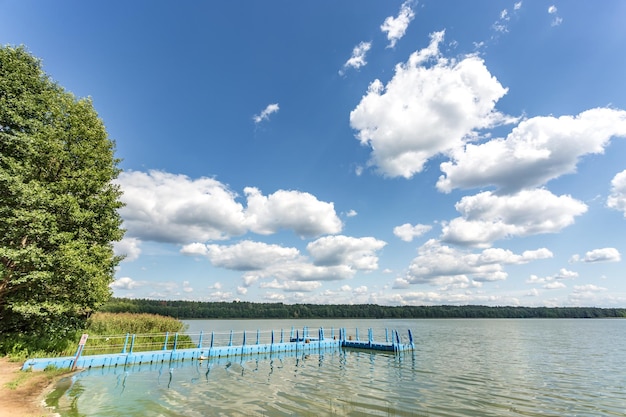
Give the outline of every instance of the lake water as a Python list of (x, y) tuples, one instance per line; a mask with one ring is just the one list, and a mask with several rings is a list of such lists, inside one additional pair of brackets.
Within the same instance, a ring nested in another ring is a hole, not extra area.
[(280, 355), (270, 358), (246, 357), (217, 362), (197, 361), (113, 369), (91, 369), (63, 381), (47, 401), (56, 403), (61, 416), (344, 416), (376, 415), (381, 416), (626, 416), (626, 320), (614, 319), (516, 319), (457, 320), (213, 320), (189, 321), (189, 332), (225, 332), (231, 330), (275, 330), (307, 327), (314, 329), (360, 328), (363, 337), (371, 326), (378, 335), (383, 328), (396, 329), (403, 334), (410, 328), (415, 336), (416, 351), (392, 354), (337, 349), (314, 354)]

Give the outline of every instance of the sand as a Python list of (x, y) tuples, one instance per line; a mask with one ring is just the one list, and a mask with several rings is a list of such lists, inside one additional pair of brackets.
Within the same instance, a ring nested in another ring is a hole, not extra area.
[[(57, 415), (45, 406), (44, 400), (46, 395), (50, 393), (53, 388), (55, 383), (61, 376), (51, 381), (49, 377), (42, 372), (34, 372), (28, 375), (23, 375), (21, 368), (22, 364), (18, 362), (11, 362), (6, 358), (0, 357), (0, 417), (49, 417)], [(27, 377), (20, 383), (16, 389), (10, 389), (7, 384), (23, 377)]]

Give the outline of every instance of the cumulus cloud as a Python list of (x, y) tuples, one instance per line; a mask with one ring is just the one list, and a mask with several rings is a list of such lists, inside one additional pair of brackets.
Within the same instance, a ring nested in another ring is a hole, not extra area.
[(378, 258), (375, 253), (386, 245), (386, 242), (370, 237), (355, 238), (346, 236), (339, 235), (323, 237), (307, 245), (307, 249), (313, 259), (315, 265), (322, 266), (331, 266), (346, 265), (357, 270), (361, 270), (370, 271), (378, 269)]
[(421, 236), (431, 230), (433, 226), (420, 224), (412, 225), (407, 223), (400, 226), (395, 227), (393, 230), (394, 235), (406, 242), (412, 242), (413, 238)]
[(299, 251), (295, 248), (288, 248), (273, 244), (268, 244), (246, 240), (233, 245), (222, 245), (195, 243), (183, 246), (181, 253), (187, 255), (202, 255), (207, 257), (212, 265), (228, 269), (240, 271), (260, 270), (266, 268), (271, 265), (295, 260), (300, 257)]
[(444, 174), (439, 179), (437, 187), (440, 191), (448, 192), (456, 188), (470, 188), (494, 185), (506, 194), (525, 188), (540, 186), (551, 180), (575, 171), (580, 158), (585, 155), (602, 153), (612, 137), (626, 137), (626, 111), (607, 108), (597, 108), (585, 111), (576, 116), (564, 116), (557, 118), (551, 116), (531, 118), (523, 121), (504, 139), (494, 139), (482, 144), (467, 144), (464, 150), (458, 150), (452, 154), (452, 160), (441, 164), (441, 170)]
[(547, 233), (555, 233), (574, 223), (574, 219), (587, 211), (587, 205), (567, 195), (557, 196), (544, 189), (524, 190), (512, 195), (497, 195), (488, 191), (471, 196), (465, 196), (455, 206), (457, 210), (462, 216), (444, 224), (442, 230), (442, 240), (451, 243), (481, 247), (487, 247), (494, 241), (506, 238)]
[(399, 12), (396, 17), (388, 16), (380, 27), (381, 31), (387, 34), (387, 38), (389, 42), (388, 47), (391, 48), (395, 47), (397, 41), (403, 37), (410, 23), (415, 18), (415, 14), (411, 6), (414, 1), (408, 0), (402, 4)]
[(253, 121), (257, 124), (265, 120), (269, 120), (270, 115), (279, 111), (279, 107), (278, 103), (272, 103), (274, 104), (269, 104), (260, 114), (256, 115), (253, 116)]
[(120, 277), (110, 284), (110, 288), (117, 290), (131, 290), (142, 286), (142, 283), (136, 281), (129, 277)]
[(487, 69), (482, 59), (475, 55), (467, 56), (461, 60), (447, 59), (441, 56), (438, 48), (444, 37), (444, 31), (431, 34), (431, 41), (428, 47), (413, 53), (407, 62), (396, 65), (394, 77), (385, 85), (378, 79), (373, 81), (357, 106), (350, 114), (350, 126), (358, 131), (357, 136), (361, 143), (372, 148), (369, 164), (376, 167), (379, 172), (388, 177), (402, 176), (408, 178), (422, 171), (426, 161), (437, 154), (446, 153), (463, 145), (466, 141), (476, 137), (478, 130), (514, 121), (495, 110), (495, 103), (508, 92)]
[(281, 229), (291, 229), (301, 237), (310, 237), (325, 234), (332, 234), (340, 232), (343, 224), (335, 212), (333, 203), (319, 201), (315, 196), (305, 192), (280, 190), (268, 196), (263, 196), (257, 188), (247, 187), (243, 190), (248, 200), (248, 206), (246, 212), (246, 224), (253, 232), (261, 234), (272, 234)]
[[(444, 285), (463, 284), (468, 287), (475, 281), (482, 282), (503, 280), (507, 278), (507, 274), (504, 270), (504, 265), (511, 265), (524, 264), (536, 260), (549, 258), (553, 256), (552, 252), (545, 248), (524, 252), (520, 255), (504, 249), (496, 248), (490, 248), (477, 253), (462, 251), (442, 244), (435, 239), (431, 239), (418, 249), (418, 255), (410, 264), (407, 276), (403, 278), (404, 282), (411, 284), (426, 283), (433, 285)], [(400, 281), (395, 284), (396, 289), (404, 283)]]
[(244, 189), (247, 200), (247, 208), (235, 200), (239, 197), (225, 185), (212, 178), (191, 179), (186, 176), (157, 171), (142, 172), (128, 171), (120, 174), (118, 181), (123, 191), (122, 200), (126, 205), (119, 210), (129, 237), (160, 242), (183, 243), (223, 240), (244, 234), (249, 231), (262, 234), (270, 234), (282, 229), (292, 229), (298, 236), (307, 237), (340, 232), (343, 226), (332, 203), (320, 201), (312, 195), (304, 192), (280, 190), (265, 197), (257, 188), (248, 187)]
[[(561, 268), (558, 273), (553, 275), (544, 277), (540, 277), (536, 275), (531, 275), (529, 279), (525, 282), (528, 284), (544, 284), (544, 285), (553, 283), (555, 281), (560, 281), (570, 279), (574, 279), (578, 277), (578, 272), (568, 270), (564, 268)], [(558, 287), (548, 288), (553, 289)]]
[(140, 256), (141, 252), (141, 242), (138, 238), (126, 237), (120, 241), (113, 244), (115, 256), (124, 256), (123, 262), (130, 262), (136, 260)]
[(242, 235), (246, 230), (243, 206), (235, 201), (236, 194), (229, 190), (227, 186), (212, 178), (201, 178), (193, 180), (186, 176), (157, 171), (142, 172), (136, 171), (121, 172), (118, 181), (123, 192), (121, 199), (126, 205), (119, 210), (129, 237), (160, 242), (181, 242), (215, 240), (225, 239), (233, 235)]
[[(345, 62), (343, 68), (344, 70), (350, 68), (359, 69), (367, 64), (365, 57), (367, 53), (371, 48), (371, 42), (361, 42), (356, 46), (354, 48), (351, 57)], [(344, 72), (342, 69), (339, 73), (343, 76)]]
[(287, 292), (311, 292), (319, 288), (322, 284), (317, 281), (284, 281), (280, 282), (277, 280), (272, 280), (274, 281), (259, 284), (260, 288), (267, 289), (265, 288), (274, 289), (281, 289)]
[(579, 255), (574, 255), (571, 259), (572, 262), (576, 262), (581, 261), (587, 263), (610, 262), (617, 262), (621, 261), (621, 255), (616, 248), (607, 247), (607, 248), (596, 249), (586, 252), (585, 256), (581, 258)]
[[(242, 276), (244, 287), (249, 287), (265, 279), (277, 280), (275, 284), (271, 284), (271, 288), (280, 288), (286, 291), (310, 291), (317, 288), (318, 284), (307, 284), (299, 287), (295, 282), (305, 282), (343, 280), (351, 278), (359, 271), (372, 271), (378, 268), (378, 257), (375, 253), (387, 244), (371, 237), (356, 238), (339, 235), (323, 237), (306, 245), (312, 259), (303, 255), (295, 248), (289, 248), (278, 245), (250, 241), (246, 240), (232, 245), (225, 245), (194, 243), (183, 246), (181, 253), (192, 256), (205, 256), (213, 266), (244, 272)], [(260, 287), (269, 288), (268, 283), (260, 282)]]
[(625, 170), (615, 175), (611, 182), (611, 192), (607, 200), (607, 207), (617, 210), (622, 211), (626, 218), (626, 170)]

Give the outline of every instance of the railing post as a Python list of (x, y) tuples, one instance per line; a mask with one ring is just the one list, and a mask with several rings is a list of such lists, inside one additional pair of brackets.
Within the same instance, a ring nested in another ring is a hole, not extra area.
[(259, 339), (260, 337), (260, 330), (258, 329), (257, 328), (256, 344), (259, 345), (260, 341)]
[(121, 353), (124, 354), (128, 351), (125, 350), (127, 349), (128, 341), (130, 335), (128, 332), (126, 335), (124, 344), (123, 349)]
[(175, 351), (177, 347), (178, 335), (178, 333), (175, 333), (175, 338), (174, 342), (173, 351)]
[(285, 329), (281, 328), (281, 333), (280, 342), (281, 344), (284, 343), (284, 330)]
[(162, 350), (167, 350), (167, 345), (169, 337), (169, 332), (166, 332), (165, 336), (165, 340)]
[(214, 342), (214, 331), (212, 331), (211, 334), (211, 336), (210, 349), (213, 348)]
[(198, 343), (197, 347), (199, 350), (202, 346), (203, 342), (203, 331), (200, 331), (199, 339), (199, 343)]
[(388, 328), (385, 328), (385, 339), (386, 343), (389, 343), (389, 341)]
[(356, 328), (356, 339), (357, 341), (361, 340), (359, 338), (359, 330), (360, 329)]
[(232, 346), (233, 332), (233, 330), (230, 331), (230, 336), (228, 345), (229, 347)]
[(132, 336), (130, 349), (129, 353), (132, 354), (133, 352), (134, 345), (136, 337), (136, 334), (133, 334)]
[(411, 329), (408, 329), (409, 340), (410, 342), (411, 349), (414, 349), (414, 344), (413, 337)]

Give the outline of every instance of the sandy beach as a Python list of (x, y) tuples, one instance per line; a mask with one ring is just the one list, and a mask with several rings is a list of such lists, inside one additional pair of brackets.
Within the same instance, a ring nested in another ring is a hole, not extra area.
[(20, 383), (16, 389), (10, 389), (7, 385), (23, 376), (20, 370), (22, 364), (19, 362), (11, 362), (6, 358), (0, 358), (0, 417), (47, 417), (56, 416), (53, 412), (45, 407), (44, 400), (45, 396), (49, 393), (58, 378), (52, 380), (42, 372), (36, 372)]

